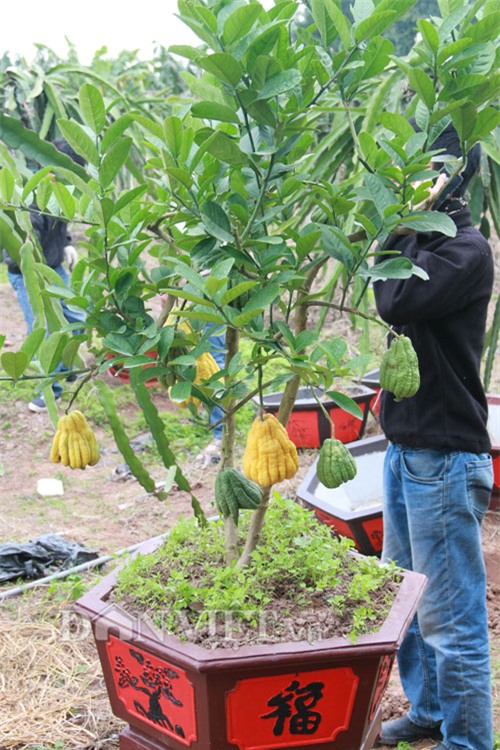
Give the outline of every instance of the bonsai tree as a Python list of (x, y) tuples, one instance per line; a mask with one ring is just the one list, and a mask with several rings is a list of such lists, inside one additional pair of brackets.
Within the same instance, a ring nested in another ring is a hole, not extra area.
[[(214, 406), (222, 408), (224, 428), (222, 472), (234, 469), (235, 415), (252, 397), (261, 396), (259, 421), (278, 439), (278, 464), (289, 451), (287, 477), (297, 462), (278, 425), (263, 417), (262, 394), (266, 388), (284, 387), (278, 421), (286, 426), (300, 383), (319, 387), (343, 407), (358, 415), (357, 406), (338, 390), (337, 382), (363, 365), (363, 357), (352, 356), (342, 335), (323, 340), (324, 314), (348, 315), (358, 324), (381, 323), (369, 309), (369, 281), (424, 273), (405, 258), (384, 258), (383, 246), (388, 234), (430, 230), (453, 236), (454, 224), (446, 215), (424, 209), (433, 177), (430, 145), (451, 119), (460, 135), (464, 152), (480, 140), (492, 159), (500, 157), (492, 134), (500, 119), (493, 102), (498, 92), (495, 47), (497, 14), (491, 2), (439, 2), (442, 17), (419, 21), (417, 42), (406, 58), (395, 57), (393, 44), (384, 34), (416, 1), (355, 3), (350, 19), (334, 0), (310, 1), (311, 26), (300, 25), (300, 5), (294, 0), (281, 0), (267, 10), (254, 0), (179, 0), (179, 15), (200, 39), (200, 46), (173, 46), (170, 52), (190, 62), (182, 76), (189, 93), (171, 96), (158, 110), (117, 92), (91, 74), (81, 85), (77, 100), (56, 119), (57, 130), (87, 162), (81, 168), (10, 114), (0, 114), (0, 227), (4, 246), (21, 267), (36, 318), (35, 328), (18, 351), (0, 354), (7, 381), (38, 377), (55, 426), (59, 417), (50, 387), (59, 360), (83, 376), (74, 390), (67, 411), (76, 403), (83, 383), (93, 381), (123, 457), (146, 491), (164, 495), (173, 481), (191, 495), (194, 510), (203, 524), (203, 512), (170, 446), (145, 380), (156, 375), (174, 401), (184, 403), (198, 421)], [(258, 496), (240, 475), (224, 475), (219, 506), (226, 517), (226, 561), (245, 566), (258, 540), (274, 482), (284, 477), (280, 472), (259, 480)], [(110, 367), (129, 369), (132, 389), (169, 473), (161, 492), (131, 446), (119, 417), (113, 393), (99, 376)], [(45, 265), (29, 219), (29, 209), (77, 223), (85, 229), (85, 254), (73, 271), (70, 290)], [(245, 544), (238, 545), (238, 507), (226, 495), (234, 480), (240, 483), (248, 507), (255, 507)], [(60, 315), (59, 298), (86, 311), (85, 333), (74, 336)], [(214, 331), (225, 331), (226, 355), (223, 369), (212, 367), (208, 337)], [(259, 461), (252, 436), (246, 460), (250, 477)], [(78, 351), (84, 345), (94, 354), (95, 364), (86, 367)], [(463, 160), (447, 161), (450, 176), (460, 170)], [(151, 299), (162, 298), (161, 314), (151, 314)], [(24, 160), (34, 159), (42, 167), (31, 175)], [(279, 360), (280, 374), (269, 378), (266, 371)], [(421, 130), (417, 134), (407, 120), (414, 115)]]

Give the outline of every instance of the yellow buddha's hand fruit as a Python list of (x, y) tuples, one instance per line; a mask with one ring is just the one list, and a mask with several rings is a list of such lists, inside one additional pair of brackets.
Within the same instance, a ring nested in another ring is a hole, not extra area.
[(243, 458), (243, 471), (246, 476), (263, 487), (268, 487), (294, 476), (299, 466), (297, 451), (295, 445), (289, 438), (286, 430), (274, 415), (266, 414), (254, 421), (248, 433), (246, 448)]
[(95, 434), (88, 424), (83, 414), (76, 410), (59, 419), (57, 430), (53, 440), (51, 451), (51, 460), (56, 463), (60, 463), (73, 469), (85, 469), (87, 465), (95, 465), (99, 460), (99, 450)]
[[(220, 368), (212, 355), (208, 352), (205, 352), (196, 359), (196, 375), (194, 380), (194, 384), (202, 384), (210, 379), (215, 373), (219, 372)], [(191, 395), (189, 398), (183, 401), (176, 401), (172, 399), (175, 404), (182, 407), (186, 407), (189, 403), (193, 403), (197, 408), (199, 405), (201, 400)], [(169, 388), (169, 395), (171, 399), (171, 391)]]

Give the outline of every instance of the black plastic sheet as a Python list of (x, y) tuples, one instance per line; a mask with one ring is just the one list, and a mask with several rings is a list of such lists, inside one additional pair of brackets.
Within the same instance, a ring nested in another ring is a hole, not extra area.
[(88, 562), (97, 558), (99, 553), (88, 550), (76, 543), (68, 541), (56, 534), (47, 534), (38, 537), (28, 543), (6, 543), (0, 544), (0, 583), (19, 578), (35, 579)]

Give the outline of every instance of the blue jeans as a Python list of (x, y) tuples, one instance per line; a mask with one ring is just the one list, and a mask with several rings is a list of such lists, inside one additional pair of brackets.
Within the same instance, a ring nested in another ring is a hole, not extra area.
[[(210, 342), (210, 352), (221, 369), (223, 369), (225, 365), (225, 334), (215, 334), (208, 337), (208, 341)], [(219, 422), (212, 430), (213, 438), (220, 439), (222, 436), (223, 426), (221, 421), (223, 417), (223, 412), (221, 408), (216, 406), (211, 409), (209, 420), (210, 425), (214, 425)]]
[[(28, 328), (28, 333), (32, 332), (34, 321), (34, 315), (32, 310), (22, 274), (15, 274), (8, 271), (8, 279), (16, 293), (20, 305)], [(68, 307), (65, 301), (61, 299), (61, 305), (64, 316), (69, 323), (85, 322), (85, 315), (83, 311), (77, 311)], [(63, 266), (59, 265), (53, 269), (57, 272), (62, 279), (66, 287), (68, 286), (69, 276)], [(62, 385), (55, 381), (52, 384), (52, 389), (55, 397), (58, 398), (62, 395)], [(61, 361), (56, 368), (56, 372), (64, 372), (69, 370)], [(76, 331), (73, 333), (78, 333), (81, 331)]]
[(384, 470), (384, 545), (382, 557), (384, 561), (393, 560), (402, 567), (425, 574), (430, 579), (415, 618), (398, 652), (398, 661), (401, 680), (410, 705), (409, 718), (420, 727), (432, 727), (441, 724), (444, 746), (449, 750), (493, 750), (492, 700), (486, 601), (486, 576), (481, 543), (481, 523), (488, 507), (492, 485), (492, 468), (490, 455), (414, 448), (390, 443), (386, 454)]

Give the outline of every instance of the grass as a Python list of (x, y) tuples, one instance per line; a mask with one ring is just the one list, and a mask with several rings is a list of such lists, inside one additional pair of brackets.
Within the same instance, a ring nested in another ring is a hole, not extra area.
[[(254, 553), (250, 565), (244, 570), (224, 565), (223, 521), (214, 522), (201, 530), (194, 518), (179, 521), (156, 553), (136, 557), (118, 574), (117, 601), (126, 601), (139, 611), (146, 609), (160, 627), (183, 638), (187, 620), (194, 631), (201, 630), (202, 639), (208, 634), (202, 632), (214, 612), (229, 613), (238, 621), (252, 628), (257, 624), (260, 614), (278, 612), (273, 607), (279, 606), (281, 615), (278, 627), (288, 628), (287, 618), (290, 611), (293, 622), (295, 614), (308, 611), (318, 599), (329, 604), (342, 633), (353, 638), (378, 626), (390, 605), (394, 591), (388, 583), (395, 580), (396, 570), (395, 566), (380, 566), (374, 558), (354, 557), (349, 554), (351, 541), (335, 539), (325, 525), (319, 524), (314, 515), (293, 501), (284, 500), (276, 493), (268, 511), (261, 544)], [(248, 521), (248, 514), (242, 513), (243, 531)]]

